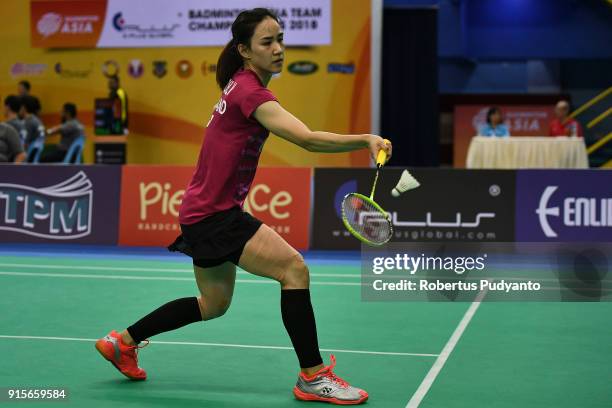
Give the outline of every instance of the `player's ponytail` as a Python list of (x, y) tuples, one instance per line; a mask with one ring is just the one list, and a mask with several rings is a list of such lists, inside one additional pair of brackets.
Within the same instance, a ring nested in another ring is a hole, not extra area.
[(217, 63), (216, 78), (218, 84), (222, 90), (223, 90), (231, 78), (243, 65), (243, 60), (237, 49), (237, 45), (232, 38), (227, 44), (220, 55)]
[(254, 9), (242, 11), (237, 17), (232, 25), (232, 40), (230, 40), (221, 53), (217, 63), (216, 80), (221, 89), (224, 89), (227, 84), (232, 77), (244, 64), (243, 58), (238, 51), (238, 45), (243, 44), (250, 48), (251, 39), (258, 24), (266, 18), (272, 18), (280, 23), (278, 17), (270, 10), (263, 8), (254, 8)]

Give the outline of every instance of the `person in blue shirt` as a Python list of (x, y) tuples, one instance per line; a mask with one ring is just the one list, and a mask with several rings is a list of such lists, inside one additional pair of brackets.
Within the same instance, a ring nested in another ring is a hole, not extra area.
[(508, 127), (503, 123), (503, 119), (501, 111), (498, 107), (492, 107), (488, 110), (487, 115), (486, 124), (480, 127), (479, 132), (479, 136), (487, 136), (506, 137), (511, 136)]

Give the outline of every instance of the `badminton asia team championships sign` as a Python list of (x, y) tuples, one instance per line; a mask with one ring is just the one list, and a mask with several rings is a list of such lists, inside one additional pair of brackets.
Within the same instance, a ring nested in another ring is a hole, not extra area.
[(226, 0), (222, 2), (211, 0), (87, 0), (31, 0), (31, 41), (33, 47), (50, 48), (63, 47), (93, 48), (142, 47), (223, 46), (229, 41), (231, 24), (242, 10), (257, 7), (268, 7), (275, 11), (281, 20), (285, 33), (285, 43), (289, 45), (310, 46), (331, 44), (331, 13), (330, 0), (286, 0), (270, 1), (248, 0)]
[(48, 168), (33, 166), (11, 166), (10, 171), (0, 173), (0, 242), (67, 242), (113, 244), (117, 243), (118, 200), (120, 177), (120, 168), (103, 168), (87, 166), (53, 167), (51, 172)]

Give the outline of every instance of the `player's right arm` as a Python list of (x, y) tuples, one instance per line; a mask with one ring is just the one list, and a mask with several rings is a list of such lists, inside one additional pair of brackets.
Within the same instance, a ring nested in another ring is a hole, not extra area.
[(269, 101), (260, 105), (255, 111), (253, 115), (262, 125), (273, 133), (311, 152), (347, 152), (365, 148), (369, 149), (372, 157), (376, 157), (379, 150), (386, 149), (389, 157), (391, 156), (391, 146), (384, 141), (380, 136), (368, 134), (363, 134), (349, 135), (310, 130), (303, 122), (286, 110), (278, 103), (274, 101)]

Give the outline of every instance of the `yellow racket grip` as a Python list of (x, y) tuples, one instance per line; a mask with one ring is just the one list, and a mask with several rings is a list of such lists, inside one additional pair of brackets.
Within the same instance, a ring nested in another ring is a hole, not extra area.
[[(378, 152), (376, 162), (377, 167), (381, 167), (386, 163), (387, 155), (386, 150), (382, 149)], [(389, 145), (391, 143), (388, 139), (384, 139), (385, 144)]]

